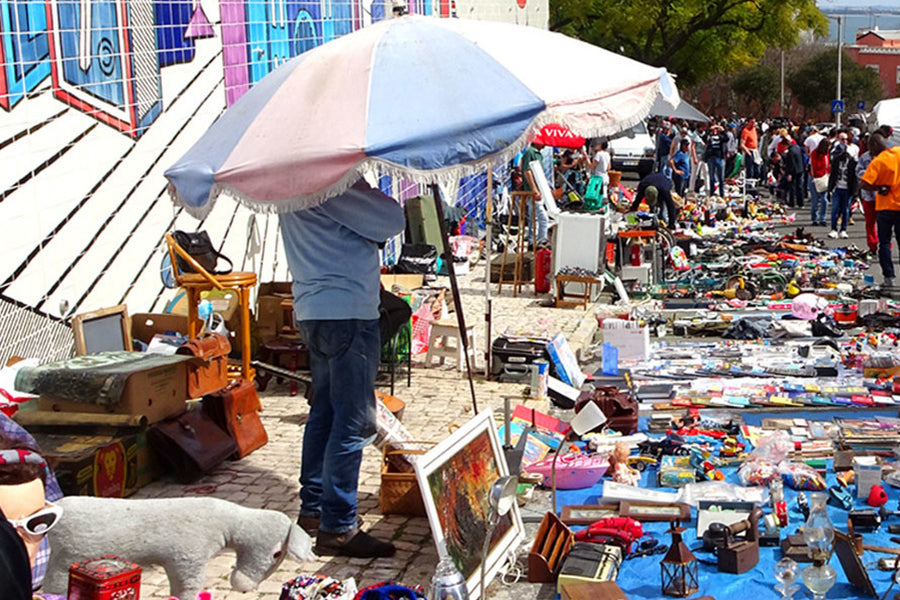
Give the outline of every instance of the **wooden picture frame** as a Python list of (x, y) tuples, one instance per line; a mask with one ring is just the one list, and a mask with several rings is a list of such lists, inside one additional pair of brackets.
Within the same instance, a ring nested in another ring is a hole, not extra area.
[(619, 514), (624, 517), (628, 517), (643, 522), (672, 522), (677, 521), (681, 523), (689, 523), (691, 520), (691, 509), (690, 505), (681, 503), (659, 503), (624, 501), (619, 502), (620, 509)]
[(863, 591), (867, 595), (877, 599), (878, 595), (870, 578), (867, 570), (860, 557), (856, 552), (852, 539), (849, 535), (839, 531), (834, 531), (834, 553), (837, 555), (848, 581), (855, 587)]
[(498, 572), (509, 551), (518, 547), (525, 538), (524, 527), (517, 505), (514, 501), (508, 514), (500, 518), (492, 536), (486, 558), (481, 556), (490, 513), (489, 494), (491, 486), (499, 477), (508, 475), (508, 469), (491, 411), (485, 409), (415, 461), (415, 471), (431, 530), (440, 558), (449, 556), (466, 579), (470, 600), (479, 600), (481, 576), (481, 562), (485, 563), (485, 588)]
[(107, 351), (132, 351), (131, 325), (126, 305), (120, 305), (80, 314), (73, 317), (71, 325), (73, 331), (75, 350), (76, 355), (84, 355)]
[(561, 521), (567, 525), (589, 525), (600, 519), (619, 516), (620, 507), (620, 503), (610, 503), (608, 504), (586, 505), (566, 505), (561, 508)]

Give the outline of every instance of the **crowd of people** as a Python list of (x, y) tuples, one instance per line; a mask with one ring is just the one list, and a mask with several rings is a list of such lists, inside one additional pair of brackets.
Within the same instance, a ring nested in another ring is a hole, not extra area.
[[(845, 127), (829, 125), (798, 125), (782, 119), (757, 120), (751, 117), (746, 119), (714, 119), (707, 123), (683, 121), (669, 118), (650, 120), (655, 149), (652, 173), (643, 177), (633, 203), (622, 206), (626, 209), (651, 199), (653, 210), (672, 227), (676, 223), (675, 206), (668, 200), (673, 192), (680, 197), (725, 195), (726, 181), (744, 176), (747, 190), (766, 189), (789, 208), (808, 209), (813, 227), (828, 227), (828, 238), (847, 238), (854, 207), (859, 206), (864, 216), (867, 248), (871, 257), (878, 257), (887, 287), (893, 286), (895, 270), (891, 261), (891, 236), (900, 240), (900, 150), (890, 147), (891, 127), (884, 126), (873, 132), (863, 131), (857, 122)], [(588, 194), (592, 178), (602, 183), (601, 195), (609, 195), (609, 171), (612, 163), (608, 140), (600, 138), (588, 142), (584, 148), (563, 150), (555, 154), (552, 148), (531, 147), (530, 159), (541, 158), (545, 173), (556, 188), (582, 196)], [(545, 217), (539, 214), (539, 238), (546, 235)], [(534, 189), (533, 181), (528, 180), (525, 189)]]

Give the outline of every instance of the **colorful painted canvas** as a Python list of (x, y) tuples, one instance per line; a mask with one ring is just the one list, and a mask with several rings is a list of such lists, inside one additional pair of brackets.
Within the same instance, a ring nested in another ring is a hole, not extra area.
[[(493, 483), (508, 472), (490, 410), (483, 411), (416, 461), (416, 471), (433, 535), (441, 556), (450, 556), (466, 579), (471, 599), (475, 600), (479, 590), (482, 555), (490, 515), (489, 492)], [(522, 522), (515, 504), (510, 512), (500, 519), (491, 538), (485, 562), (487, 582), (495, 575), (507, 550), (515, 547), (524, 537)]]

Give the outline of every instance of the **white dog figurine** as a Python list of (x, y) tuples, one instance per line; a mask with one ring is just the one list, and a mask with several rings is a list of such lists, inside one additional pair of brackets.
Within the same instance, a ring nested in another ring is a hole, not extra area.
[(109, 554), (143, 565), (162, 565), (168, 576), (171, 594), (183, 600), (193, 600), (204, 587), (206, 563), (224, 548), (233, 548), (237, 553), (236, 563), (231, 575), (231, 588), (242, 592), (251, 591), (275, 571), (288, 553), (297, 561), (315, 560), (310, 537), (284, 514), (278, 511), (246, 508), (217, 498), (184, 498), (133, 500), (71, 496), (58, 501), (65, 511), (59, 523), (49, 534), (52, 552), (44, 585), (46, 593), (65, 594), (67, 590), (68, 570), (73, 563)]

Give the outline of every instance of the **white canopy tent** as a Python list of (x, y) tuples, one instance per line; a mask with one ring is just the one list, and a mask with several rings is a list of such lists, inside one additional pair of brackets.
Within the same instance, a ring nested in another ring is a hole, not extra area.
[(874, 106), (873, 111), (874, 122), (876, 128), (886, 124), (892, 127), (894, 131), (890, 141), (894, 145), (900, 145), (900, 98), (893, 98), (880, 101)]

